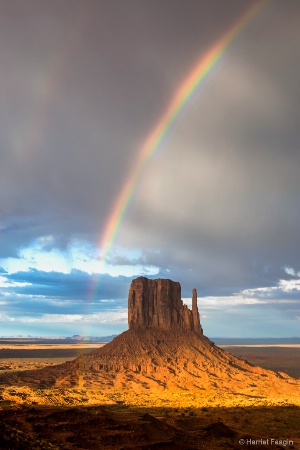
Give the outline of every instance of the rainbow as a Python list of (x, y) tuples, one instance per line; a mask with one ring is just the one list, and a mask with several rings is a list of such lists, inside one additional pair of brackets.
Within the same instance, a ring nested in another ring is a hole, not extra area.
[(100, 242), (100, 248), (102, 252), (103, 261), (111, 249), (131, 200), (136, 187), (141, 178), (147, 163), (157, 150), (179, 114), (194, 94), (199, 88), (212, 70), (220, 60), (229, 46), (239, 34), (267, 4), (271, 0), (261, 0), (251, 5), (220, 39), (211, 46), (200, 58), (195, 65), (182, 82), (154, 127), (146, 138), (139, 152), (136, 162), (118, 197), (113, 207), (106, 224)]

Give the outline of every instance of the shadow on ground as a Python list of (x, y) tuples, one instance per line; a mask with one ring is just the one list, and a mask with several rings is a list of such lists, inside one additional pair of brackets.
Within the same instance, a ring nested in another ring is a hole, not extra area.
[(201, 449), (210, 450), (226, 448), (237, 450), (245, 449), (300, 449), (300, 408), (296, 406), (276, 407), (226, 408), (174, 408), (135, 408), (124, 405), (107, 405), (101, 406), (64, 408), (36, 407), (27, 407), (11, 408), (0, 410), (0, 448), (19, 450), (38, 449), (42, 450), (67, 449), (91, 449), (158, 450)]

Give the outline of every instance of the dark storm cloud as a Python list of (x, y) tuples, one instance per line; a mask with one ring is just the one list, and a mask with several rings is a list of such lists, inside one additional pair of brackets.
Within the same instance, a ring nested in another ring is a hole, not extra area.
[(0, 112), (2, 125), (1, 162), (1, 222), (6, 242), (0, 250), (4, 257), (40, 234), (55, 234), (62, 246), (73, 233), (91, 240), (99, 237), (105, 221), (135, 158), (140, 144), (190, 65), (215, 37), (224, 31), (248, 3), (228, 1), (226, 6), (196, 2), (151, 2), (121, 1), (87, 2), (73, 1), (71, 10), (66, 2), (39, 2), (32, 0), (24, 5), (17, 1), (1, 4), (1, 27), (0, 52), (4, 61), (0, 87), (3, 93)]
[[(103, 336), (123, 331), (127, 325), (127, 304), (126, 297), (131, 280), (124, 277), (112, 277), (108, 275), (94, 276), (75, 270), (68, 274), (53, 272), (45, 272), (33, 270), (26, 272), (20, 272), (12, 274), (2, 273), (2, 286), (0, 290), (0, 303), (1, 307), (0, 318), (2, 332), (11, 335), (21, 334), (46, 335), (87, 334)], [(95, 288), (96, 281), (101, 286), (100, 290)]]
[[(87, 306), (84, 302), (74, 301), (63, 301), (65, 300), (56, 301), (53, 299), (37, 297), (26, 297), (26, 293), (23, 298), (15, 297), (12, 295), (8, 304), (4, 307), (2, 307), (2, 315), (6, 315), (8, 317), (18, 318), (31, 317), (33, 318), (42, 316), (46, 314), (49, 315), (61, 315), (59, 316), (67, 315), (71, 316), (92, 314), (96, 315), (102, 313), (106, 314), (119, 313), (117, 312), (126, 308), (123, 302), (116, 301), (106, 302), (93, 302)], [(26, 308), (23, 306), (26, 301)]]
[(67, 274), (59, 272), (45, 272), (34, 269), (28, 271), (9, 274), (4, 274), (5, 278), (12, 283), (25, 283), (22, 285), (13, 285), (8, 287), (8, 291), (26, 296), (33, 296), (37, 298), (41, 296), (47, 299), (55, 299), (81, 301), (83, 304), (95, 301), (94, 300), (126, 298), (131, 279), (123, 276), (113, 277), (106, 274), (100, 275), (90, 275), (85, 272), (74, 270)]
[(161, 250), (152, 264), (163, 265), (173, 272), (185, 274), (188, 267), (195, 284), (217, 290), (221, 285), (225, 293), (227, 288), (237, 288), (275, 285), (278, 278), (284, 276), (284, 265), (290, 265), (299, 271), (299, 210), (300, 186), (298, 174), (300, 154), (298, 150), (299, 137), (299, 93), (298, 86), (299, 64), (295, 56), (298, 52), (298, 20), (294, 15), (299, 9), (299, 5), (289, 3), (295, 9), (293, 14), (277, 2), (273, 2), (264, 12), (268, 24), (259, 29), (260, 42), (248, 31), (236, 41), (228, 51), (217, 72), (174, 130), (166, 145), (149, 168), (137, 193), (125, 226), (123, 242), (128, 240), (141, 247), (146, 239), (148, 247)]
[[(97, 245), (112, 207), (136, 161), (139, 149), (185, 76), (199, 58), (236, 20), (249, 6), (249, 1), (139, 0), (72, 1), (72, 6), (66, 1), (12, 1), (0, 4), (0, 54), (2, 62), (0, 120), (1, 125), (0, 208), (1, 257), (19, 255), (21, 247), (29, 246), (40, 236), (53, 236), (48, 246), (66, 248), (75, 237)], [(137, 188), (120, 229), (117, 243), (125, 249), (140, 248), (141, 257), (130, 262), (158, 267), (158, 276), (180, 280), (185, 297), (195, 286), (205, 295), (228, 295), (251, 288), (276, 286), (279, 279), (288, 279), (284, 266), (300, 270), (299, 253), (300, 243), (299, 122), (300, 110), (299, 70), (300, 8), (299, 2), (274, 0), (243, 30), (227, 50), (217, 68), (209, 76), (204, 86), (187, 106), (164, 143), (149, 163)], [(73, 271), (70, 275), (32, 271), (7, 275), (11, 281), (32, 283), (27, 286), (14, 286), (14, 293), (81, 300), (92, 282), (90, 275)], [(97, 298), (126, 298), (129, 279), (102, 276)], [(126, 264), (126, 257), (115, 254), (111, 260), (118, 264)]]

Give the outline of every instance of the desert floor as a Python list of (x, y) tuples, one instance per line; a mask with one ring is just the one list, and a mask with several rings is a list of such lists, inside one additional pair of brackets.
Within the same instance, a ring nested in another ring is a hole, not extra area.
[(50, 343), (44, 344), (12, 341), (3, 343), (0, 340), (0, 371), (4, 372), (25, 370), (30, 369), (35, 369), (63, 363), (66, 361), (72, 360), (80, 355), (91, 351), (104, 345), (101, 343), (80, 343), (54, 344)]
[[(103, 343), (89, 343), (45, 344), (21, 342), (0, 343), (0, 371), (4, 372), (24, 370), (44, 367), (46, 366), (60, 364), (66, 361), (72, 360), (80, 355), (91, 351), (106, 344)], [(278, 372), (283, 372), (294, 378), (300, 378), (300, 344), (255, 345), (220, 345), (220, 347), (236, 356), (249, 362), (253, 365)]]
[[(263, 405), (238, 407), (197, 406), (190, 404), (179, 408), (170, 404), (166, 407), (149, 406), (145, 407), (137, 407), (116, 402), (87, 406), (79, 405), (59, 407), (55, 406), (17, 404), (20, 389), (10, 388), (12, 397), (16, 395), (16, 402), (3, 401), (0, 388), (0, 449), (41, 449), (122, 449), (126, 450), (169, 449), (240, 449), (300, 449), (300, 407), (290, 404), (278, 406)], [(0, 343), (0, 371), (8, 373), (28, 369), (33, 369), (61, 363), (88, 352), (103, 345), (98, 343), (92, 344), (79, 343), (73, 344), (31, 344), (24, 342)], [(251, 363), (271, 370), (282, 371), (296, 378), (300, 378), (300, 346), (222, 346), (226, 350)]]
[(279, 344), (277, 345), (246, 345), (240, 346), (236, 345), (220, 346), (220, 347), (238, 357), (248, 361), (253, 365), (263, 367), (263, 368), (278, 372), (283, 372), (294, 378), (300, 378), (300, 344), (292, 344), (288, 345), (284, 344)]

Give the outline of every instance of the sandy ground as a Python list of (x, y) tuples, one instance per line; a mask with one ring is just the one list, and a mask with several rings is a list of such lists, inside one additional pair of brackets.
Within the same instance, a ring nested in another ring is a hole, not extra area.
[(300, 378), (300, 344), (291, 345), (293, 344), (285, 345), (243, 345), (239, 346), (235, 345), (221, 346), (225, 350), (242, 359), (246, 360), (255, 366), (259, 366), (277, 372), (283, 372), (296, 379)]
[(63, 363), (74, 359), (82, 354), (87, 353), (104, 345), (106, 343), (89, 344), (91, 343), (49, 344), (34, 344), (9, 342), (11, 343), (0, 344), (0, 373), (27, 370), (38, 369), (44, 367)]

